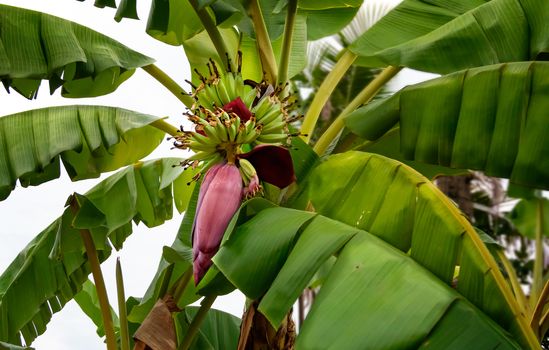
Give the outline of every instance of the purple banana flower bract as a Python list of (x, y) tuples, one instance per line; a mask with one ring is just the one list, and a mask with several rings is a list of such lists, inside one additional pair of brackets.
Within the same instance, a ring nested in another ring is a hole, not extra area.
[(252, 117), (252, 113), (247, 107), (241, 99), (242, 98), (238, 97), (237, 98), (223, 106), (223, 110), (227, 112), (229, 112), (237, 114), (242, 122), (246, 122), (247, 121)]
[(226, 228), (231, 219), (239, 207), (241, 202), (243, 187), (242, 180), (239, 169), (233, 164), (218, 164), (209, 169), (205, 176), (200, 189), (196, 213), (193, 225), (193, 271), (195, 284), (198, 284), (212, 263), (211, 259), (217, 251)]
[(260, 180), (270, 183), (280, 188), (283, 188), (289, 185), (296, 180), (291, 156), (288, 149), (277, 145), (262, 144), (255, 147), (248, 153), (238, 155), (239, 158), (247, 159), (254, 167)]

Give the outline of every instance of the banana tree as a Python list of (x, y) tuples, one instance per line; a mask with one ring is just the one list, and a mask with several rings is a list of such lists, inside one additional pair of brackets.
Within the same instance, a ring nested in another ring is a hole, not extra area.
[[(51, 92), (61, 89), (61, 96), (77, 98), (104, 95), (122, 87), (136, 69), (143, 69), (180, 100), (191, 126), (178, 128), (157, 116), (110, 107), (92, 106), (53, 107), (6, 116), (0, 119), (0, 197), (5, 200), (17, 184), (35, 186), (59, 177), (61, 164), (74, 182), (118, 170), (87, 193), (71, 193), (61, 216), (35, 237), (0, 277), (0, 349), (28, 346), (44, 331), (52, 315), (74, 298), (105, 334), (107, 348), (166, 349), (287, 348), (377, 349), (424, 348), (446, 349), (539, 348), (546, 329), (543, 298), (534, 312), (528, 308), (500, 250), (490, 244), (433, 184), (431, 175), (472, 168), (526, 187), (549, 189), (546, 139), (549, 81), (549, 3), (543, 0), (436, 1), (405, 0), (343, 49), (302, 116), (297, 112), (298, 96), (289, 83), (305, 67), (307, 42), (339, 33), (354, 17), (363, 1), (286, 0), (172, 1), (152, 0), (146, 33), (169, 45), (181, 45), (194, 72), (188, 79), (188, 91), (153, 64), (153, 60), (99, 33), (69, 21), (38, 12), (0, 5), (0, 78), (6, 88), (33, 99), (42, 80), (48, 80)], [(125, 297), (121, 269), (117, 273), (118, 311), (112, 311), (99, 265), (131, 235), (135, 223), (156, 227), (172, 217), (174, 204), (185, 215), (171, 247), (164, 247), (156, 275), (142, 298)], [(362, 87), (315, 142), (311, 141), (321, 110), (352, 66), (383, 68), (377, 76)], [(403, 66), (441, 74), (439, 78), (407, 87), (389, 97), (368, 103)], [(241, 320), (210, 308), (216, 297), (237, 289), (247, 297), (247, 309)], [(292, 306), (305, 288), (316, 287), (318, 295), (297, 334), (291, 316)], [(191, 157), (143, 160), (168, 134), (177, 149), (193, 151)], [(120, 1), (115, 19), (136, 18), (136, 1)], [(117, 7), (114, 1), (97, 0), (96, 7)], [(188, 306), (203, 297), (200, 308)], [(340, 135), (355, 134), (351, 143)]]

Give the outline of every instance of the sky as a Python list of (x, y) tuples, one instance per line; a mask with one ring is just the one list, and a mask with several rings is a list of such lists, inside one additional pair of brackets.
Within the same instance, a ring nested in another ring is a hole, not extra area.
[[(137, 51), (157, 59), (156, 64), (178, 82), (190, 79), (190, 70), (181, 47), (168, 46), (153, 39), (145, 33), (145, 27), (149, 1), (138, 1), (138, 12), (143, 20), (139, 21), (125, 19), (118, 24), (113, 20), (115, 9), (96, 9), (91, 1), (81, 2), (73, 0), (0, 0), (0, 4), (29, 8), (72, 20), (109, 36)], [(71, 182), (63, 171), (61, 178), (36, 187), (22, 188), (18, 185), (8, 198), (0, 203), (0, 271), (3, 271), (32, 238), (46, 227), (62, 213), (66, 199), (73, 192), (84, 193), (97, 183), (97, 179)], [(185, 122), (182, 114), (185, 110), (184, 106), (162, 86), (140, 69), (114, 93), (99, 98), (74, 100), (61, 98), (58, 91), (51, 97), (47, 86), (43, 86), (38, 95), (38, 99), (30, 101), (13, 92), (8, 95), (3, 88), (0, 92), (0, 116), (43, 107), (73, 104), (95, 104), (121, 107), (153, 115), (169, 117), (168, 121), (177, 126)], [(111, 304), (116, 302), (114, 268), (115, 258), (120, 257), (123, 269), (127, 296), (143, 296), (155, 272), (164, 245), (170, 245), (173, 241), (182, 217), (175, 210), (174, 218), (162, 226), (150, 229), (142, 225), (138, 226), (126, 242), (122, 251), (113, 253), (110, 259), (102, 265)], [(105, 349), (104, 345), (95, 332), (95, 326), (72, 300), (62, 311), (54, 315), (46, 332), (31, 345), (38, 350), (63, 350), (68, 349), (94, 350)], [(233, 293), (228, 296), (218, 298), (213, 307), (241, 316), (243, 309), (243, 296), (239, 293)], [(406, 70), (392, 85), (393, 89), (430, 77)], [(165, 141), (149, 158), (168, 156), (184, 156), (176, 150), (170, 150), (171, 144)]]

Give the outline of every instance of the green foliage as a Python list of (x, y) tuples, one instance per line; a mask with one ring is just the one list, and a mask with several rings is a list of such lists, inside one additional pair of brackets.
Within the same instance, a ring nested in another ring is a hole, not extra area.
[(18, 179), (23, 187), (34, 186), (60, 177), (60, 159), (72, 180), (76, 180), (97, 177), (102, 173), (114, 170), (137, 161), (151, 152), (158, 146), (163, 137), (163, 133), (149, 125), (160, 118), (119, 108), (94, 106), (69, 106), (37, 109), (0, 118), (0, 134), (3, 141), (0, 145), (0, 200), (5, 199), (14, 188)]
[[(165, 136), (156, 127), (175, 135), (178, 131), (152, 116), (109, 107), (60, 107), (20, 113), (0, 119), (0, 198), (6, 198), (17, 183), (33, 186), (59, 177), (61, 160), (73, 180), (87, 178), (128, 165), (84, 195), (74, 194), (69, 201), (76, 213), (68, 209), (22, 251), (0, 278), (0, 349), (19, 349), (22, 336), (28, 345), (44, 330), (53, 313), (74, 297), (101, 330), (102, 322), (93, 287), (87, 278), (90, 270), (79, 230), (90, 231), (101, 262), (115, 249), (120, 249), (136, 222), (156, 227), (172, 217), (174, 204), (185, 216), (172, 246), (164, 248), (157, 272), (143, 298), (128, 299), (128, 318), (133, 332), (142, 323), (158, 298), (171, 294), (182, 311), (174, 318), (180, 342), (197, 311), (188, 305), (203, 295), (211, 298), (238, 289), (258, 303), (258, 309), (275, 328), (279, 326), (304, 288), (313, 284), (320, 291), (296, 340), (299, 348), (363, 349), (368, 348), (504, 349), (535, 348), (538, 340), (529, 323), (529, 312), (516, 298), (484, 240), (456, 208), (433, 184), (406, 164), (429, 176), (471, 169), (506, 178), (522, 186), (549, 188), (546, 158), (548, 65), (542, 61), (549, 51), (549, 4), (540, 0), (497, 0), (433, 1), (405, 0), (352, 43), (340, 34), (341, 47), (349, 47), (344, 63), (357, 62), (329, 87), (321, 85), (332, 65), (343, 53), (322, 51), (319, 63), (303, 74), (309, 42), (338, 32), (354, 18), (363, 1), (298, 0), (291, 45), (284, 38), (288, 0), (259, 0), (260, 12), (243, 0), (153, 0), (145, 32), (164, 43), (183, 46), (191, 67), (209, 76), (206, 64), (211, 58), (223, 68), (226, 54), (235, 63), (241, 51), (243, 77), (261, 82), (265, 72), (273, 76), (288, 51), (290, 86), (310, 88), (315, 96), (334, 90), (323, 107), (324, 123), (318, 123), (314, 139), (329, 125), (344, 125), (339, 113), (355, 108), (354, 99), (368, 84), (376, 72), (364, 67), (405, 66), (448, 75), (403, 89), (392, 96), (358, 109), (344, 120), (348, 129), (328, 140), (330, 157), (320, 159), (309, 145), (296, 136), (289, 145), (298, 182), (283, 190), (264, 185), (265, 197), (244, 201), (229, 224), (213, 265), (199, 284), (180, 285), (192, 265), (191, 237), (200, 186), (195, 186), (196, 171), (179, 167), (180, 160), (171, 158), (141, 162)], [(150, 65), (152, 60), (82, 26), (44, 14), (0, 5), (0, 80), (28, 98), (35, 97), (40, 80), (49, 80), (51, 92), (60, 87), (65, 97), (99, 96), (113, 91), (139, 67)], [(194, 349), (221, 349), (236, 346), (239, 337), (238, 318), (210, 309), (194, 343)], [(511, 215), (518, 229), (528, 236), (541, 207), (523, 200)], [(137, 18), (136, 0), (121, 0), (114, 19)], [(182, 89), (150, 66), (147, 71), (180, 98)], [(97, 0), (96, 7), (117, 7), (114, 1)], [(351, 147), (392, 157), (350, 151)], [(302, 104), (303, 113), (311, 107), (311, 99)]]
[[(104, 329), (101, 317), (101, 310), (99, 304), (98, 298), (95, 285), (89, 279), (82, 284), (82, 290), (75, 295), (74, 299), (84, 313), (93, 321), (97, 328), (96, 332), (102, 338), (105, 334), (105, 329)], [(111, 308), (111, 313), (116, 333), (119, 333), (120, 329), (119, 319), (116, 313)]]
[[(540, 228), (543, 235), (548, 236), (549, 234), (544, 228), (544, 223), (549, 222), (549, 200), (542, 198), (536, 198), (527, 200), (525, 199), (519, 201), (508, 215), (508, 217), (516, 228), (520, 234), (530, 239), (535, 239), (536, 231)], [(539, 226), (541, 222), (542, 227)]]
[(173, 202), (171, 181), (181, 176), (183, 169), (171, 167), (180, 160), (167, 158), (138, 164), (128, 167), (106, 179), (84, 195), (75, 195), (80, 208), (74, 216), (68, 207), (62, 215), (36, 237), (17, 257), (0, 277), (0, 315), (3, 325), (0, 329), (0, 340), (20, 345), (20, 333), (29, 345), (37, 336), (43, 333), (53, 313), (57, 312), (82, 289), (90, 270), (78, 229), (90, 230), (100, 259), (103, 262), (111, 253), (111, 245), (117, 249), (121, 248), (124, 241), (132, 232), (132, 221), (136, 223), (143, 222), (150, 227), (159, 225), (171, 218)]
[[(450, 287), (444, 284), (405, 254), (396, 250), (380, 240), (361, 230), (315, 214), (282, 208), (263, 210), (251, 220), (238, 227), (216, 256), (215, 263), (248, 297), (255, 298), (257, 293), (265, 293), (258, 308), (276, 327), (295, 301), (314, 273), (327, 258), (337, 252), (338, 259), (327, 278), (297, 340), (297, 346), (304, 348), (330, 347), (352, 349), (397, 347), (412, 343), (425, 346), (431, 343), (440, 344), (440, 349), (451, 344), (457, 349), (475, 343), (481, 348), (496, 346), (507, 348), (519, 348), (495, 323), (468, 302)], [(280, 236), (264, 229), (282, 221), (288, 234)], [(259, 248), (267, 257), (258, 264), (253, 253)], [(358, 324), (365, 325), (358, 334), (348, 324)], [(392, 320), (390, 328), (379, 322), (380, 317)], [(446, 338), (450, 330), (461, 333), (459, 337)], [(234, 259), (234, 252), (239, 252), (239, 259)], [(353, 303), (341, 303), (342, 298)], [(483, 339), (482, 344), (478, 343), (478, 337)], [(304, 224), (303, 218), (310, 220)]]
[(122, 83), (132, 75), (136, 68), (151, 64), (153, 60), (126, 47), (110, 38), (75, 23), (49, 15), (33, 11), (0, 4), (0, 79), (7, 89), (11, 87), (27, 98), (35, 98), (41, 81), (48, 79), (51, 93), (61, 86), (63, 97), (92, 97), (111, 93)]
[(438, 164), (455, 168), (465, 168), (483, 170), (488, 175), (508, 178), (514, 183), (535, 187), (548, 188), (548, 167), (545, 155), (549, 147), (545, 135), (549, 132), (544, 117), (549, 106), (546, 97), (549, 64), (542, 62), (516, 62), (475, 68), (454, 73), (422, 83), (407, 87), (390, 97), (357, 110), (346, 119), (347, 126), (354, 132), (372, 141), (384, 134), (398, 122), (400, 126), (400, 150), (403, 158), (431, 164)]
[(357, 40), (350, 48), (355, 53), (360, 56), (359, 63), (369, 66), (401, 65), (425, 71), (440, 73), (448, 73), (460, 69), (506, 62), (535, 60), (538, 55), (549, 51), (549, 4), (543, 1), (533, 0), (495, 0), (487, 2), (480, 0), (454, 1), (433, 1), (405, 0)]
[[(194, 350), (212, 350), (235, 349), (237, 348), (241, 319), (222, 311), (212, 309), (208, 311), (205, 319), (200, 327), (199, 332), (194, 343), (190, 348)], [(198, 307), (188, 306), (175, 318), (177, 332), (183, 337), (188, 327), (198, 310)]]

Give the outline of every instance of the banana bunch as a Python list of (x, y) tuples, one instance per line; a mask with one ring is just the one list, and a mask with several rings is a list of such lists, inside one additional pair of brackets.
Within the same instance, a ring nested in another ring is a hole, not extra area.
[(210, 77), (205, 77), (195, 70), (201, 80), (201, 84), (194, 89), (193, 97), (196, 102), (193, 110), (200, 106), (210, 109), (223, 106), (237, 98), (240, 97), (246, 106), (251, 106), (257, 95), (257, 91), (250, 86), (245, 85), (240, 71), (240, 62), (237, 72), (227, 72), (223, 75), (221, 75), (214, 61), (210, 59), (210, 61), (207, 65), (210, 73)]
[(252, 112), (256, 119), (256, 123), (261, 126), (261, 134), (256, 138), (256, 143), (280, 143), (288, 141), (287, 114), (283, 105), (275, 95), (271, 96), (266, 94), (266, 96), (263, 96), (252, 110)]
[(195, 153), (185, 161), (183, 165), (197, 167), (203, 172), (215, 164), (224, 160), (231, 162), (241, 153), (243, 145), (273, 144), (288, 143), (289, 137), (296, 136), (288, 133), (288, 123), (292, 121), (288, 116), (289, 97), (279, 99), (281, 95), (288, 95), (284, 89), (275, 88), (263, 82), (257, 83), (243, 80), (241, 73), (241, 57), (239, 56), (238, 68), (236, 72), (230, 71), (221, 75), (215, 63), (211, 58), (207, 65), (210, 75), (205, 77), (195, 70), (199, 77), (201, 84), (197, 87), (193, 85), (193, 96), (195, 103), (187, 114), (189, 119), (195, 126), (193, 131), (187, 131), (181, 130), (181, 134), (175, 137), (174, 145), (178, 148), (191, 150)]
[(236, 153), (239, 146), (245, 144), (252, 144), (261, 133), (261, 127), (256, 125), (254, 116), (245, 122), (241, 121), (240, 117), (234, 113), (228, 113), (219, 107), (215, 112), (201, 107), (201, 115), (205, 115), (205, 117), (190, 114), (189, 118), (196, 126), (194, 132), (190, 131), (182, 131), (181, 135), (176, 136), (175, 147), (183, 149), (188, 149), (196, 153), (187, 159), (187, 161), (202, 161), (203, 165), (199, 168), (204, 171), (212, 165), (224, 159), (229, 152)]

